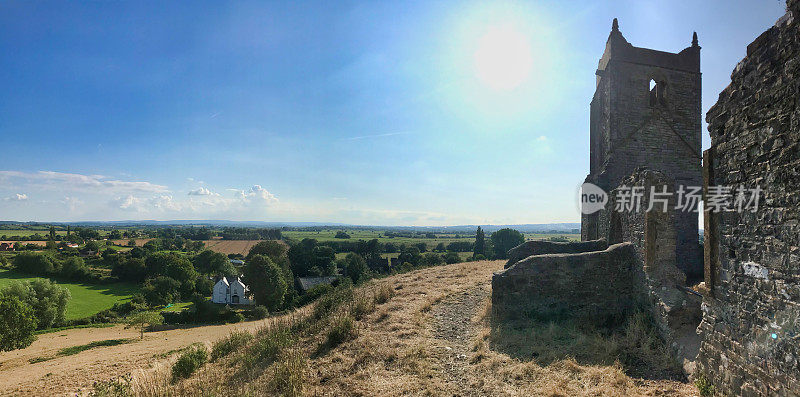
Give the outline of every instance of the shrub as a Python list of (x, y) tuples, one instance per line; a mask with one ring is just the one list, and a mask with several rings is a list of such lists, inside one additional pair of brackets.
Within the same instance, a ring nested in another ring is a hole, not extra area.
[(297, 396), (302, 396), (304, 373), (307, 365), (305, 358), (299, 349), (292, 349), (285, 352), (281, 355), (281, 359), (275, 366), (275, 372), (271, 382), (274, 389), (276, 389), (281, 395), (294, 397)]
[(43, 253), (35, 253), (21, 252), (13, 259), (13, 263), (16, 269), (22, 272), (39, 275), (48, 275), (54, 273), (56, 270), (56, 263), (50, 255)]
[(248, 343), (253, 339), (253, 335), (249, 332), (240, 330), (232, 333), (228, 336), (214, 343), (211, 352), (211, 360), (212, 362), (224, 357), (237, 350)]
[(452, 264), (461, 262), (460, 257), (457, 252), (449, 251), (444, 256), (444, 261), (448, 264)]
[(349, 315), (343, 315), (335, 318), (327, 335), (327, 343), (330, 347), (334, 347), (342, 343), (355, 337), (356, 333), (356, 328), (354, 320), (352, 316), (348, 314)]
[(322, 296), (318, 301), (313, 311), (313, 317), (316, 319), (320, 319), (332, 313), (335, 308), (352, 299), (353, 295), (353, 291), (352, 284), (343, 284), (329, 293)]
[(126, 397), (134, 395), (131, 385), (131, 379), (128, 377), (122, 377), (100, 382), (94, 383), (94, 390), (88, 394), (92, 397)]
[(695, 385), (698, 389), (701, 397), (710, 397), (714, 396), (716, 392), (714, 387), (711, 383), (705, 376), (704, 374), (700, 374), (695, 380)]
[(204, 344), (190, 349), (182, 354), (173, 365), (172, 370), (172, 376), (174, 381), (181, 379), (187, 378), (204, 365), (208, 360), (208, 351)]
[(258, 320), (266, 318), (269, 314), (269, 310), (264, 306), (258, 305), (253, 308), (253, 309), (246, 311), (245, 316), (248, 320)]
[(356, 320), (360, 320), (365, 315), (374, 311), (375, 307), (375, 303), (374, 299), (369, 299), (364, 293), (359, 293), (352, 302), (350, 306), (350, 313)]
[(249, 349), (245, 358), (251, 365), (257, 363), (263, 363), (268, 364), (273, 362), (278, 358), (281, 351), (284, 347), (289, 346), (294, 343), (295, 340), (289, 328), (281, 325), (274, 325), (273, 327), (267, 328), (263, 331), (259, 332), (254, 342)]
[(245, 320), (245, 318), (243, 314), (236, 311), (230, 310), (226, 310), (223, 316), (226, 323), (237, 323), (241, 322)]
[(374, 299), (375, 303), (382, 304), (387, 302), (395, 295), (395, 291), (388, 285), (383, 285), (375, 292)]

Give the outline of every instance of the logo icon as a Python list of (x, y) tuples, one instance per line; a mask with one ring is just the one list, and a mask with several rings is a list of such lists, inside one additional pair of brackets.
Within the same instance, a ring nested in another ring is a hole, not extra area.
[(606, 192), (596, 185), (587, 182), (582, 184), (580, 188), (580, 209), (582, 213), (588, 215), (596, 212), (605, 208), (606, 204), (608, 201), (608, 196)]

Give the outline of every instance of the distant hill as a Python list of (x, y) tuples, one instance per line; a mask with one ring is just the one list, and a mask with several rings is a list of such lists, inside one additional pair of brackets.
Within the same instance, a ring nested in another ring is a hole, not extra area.
[[(321, 228), (329, 227), (336, 228), (395, 230), (413, 231), (472, 232), (480, 226), (487, 232), (491, 233), (503, 228), (512, 228), (524, 233), (569, 233), (580, 229), (580, 223), (511, 224), (507, 225), (465, 225), (443, 226), (403, 226), (381, 225), (361, 225), (325, 222), (275, 222), (253, 221), (205, 220), (169, 220), (165, 221), (149, 220), (123, 220), (119, 221), (93, 221), (71, 222), (55, 222), (51, 224), (65, 225), (110, 227), (141, 226), (207, 226), (230, 227), (260, 227)], [(39, 225), (48, 225), (52, 223), (40, 222), (28, 222), (0, 221), (0, 225), (4, 224)]]

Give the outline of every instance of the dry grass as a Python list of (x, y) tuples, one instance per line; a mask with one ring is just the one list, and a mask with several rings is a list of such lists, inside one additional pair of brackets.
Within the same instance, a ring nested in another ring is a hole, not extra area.
[[(279, 320), (257, 332), (252, 341), (245, 342), (240, 348), (199, 369), (192, 377), (175, 384), (170, 383), (169, 360), (157, 363), (153, 369), (134, 374), (129, 384), (132, 394), (141, 396), (176, 395), (373, 395), (389, 396), (416, 395), (448, 396), (456, 394), (531, 396), (697, 395), (697, 390), (691, 385), (677, 381), (636, 379), (626, 375), (623, 365), (613, 361), (604, 365), (583, 363), (571, 357), (553, 357), (545, 362), (505, 354), (493, 345), (488, 303), (471, 321), (478, 334), (470, 343), (471, 350), (468, 359), (463, 361), (466, 378), (456, 381), (446, 376), (445, 342), (432, 336), (430, 310), (450, 295), (489, 284), (492, 272), (502, 269), (503, 262), (484, 262), (463, 263), (423, 269), (374, 281), (353, 291), (339, 293), (338, 297), (323, 297), (314, 308)], [(346, 337), (333, 344), (328, 340), (335, 327), (346, 327)], [(275, 338), (274, 348), (254, 347), (268, 338)], [(257, 351), (268, 352), (263, 360), (247, 363)], [(559, 333), (556, 329), (548, 330), (546, 325), (551, 339)], [(581, 342), (597, 349), (600, 343)], [(343, 317), (353, 325), (342, 326)]]

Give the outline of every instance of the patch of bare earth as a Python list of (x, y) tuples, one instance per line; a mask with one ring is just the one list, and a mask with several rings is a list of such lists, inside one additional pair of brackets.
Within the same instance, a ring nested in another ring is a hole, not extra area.
[[(0, 395), (39, 395), (43, 396), (64, 395), (72, 395), (91, 388), (94, 381), (103, 381), (119, 376), (128, 374), (137, 369), (150, 367), (160, 356), (197, 342), (212, 341), (225, 336), (237, 328), (251, 330), (263, 325), (265, 321), (256, 321), (237, 324), (186, 328), (145, 333), (143, 340), (139, 340), (139, 332), (120, 325), (108, 328), (97, 328), (75, 329), (40, 335), (32, 345), (24, 349), (8, 352), (0, 353)], [(61, 348), (84, 345), (92, 342), (122, 338), (133, 338), (134, 342), (122, 345), (94, 348), (74, 355), (59, 357), (31, 364), (29, 360), (45, 357), (53, 357)]]

